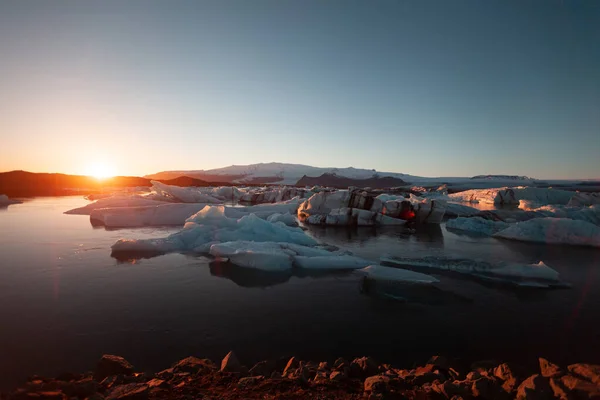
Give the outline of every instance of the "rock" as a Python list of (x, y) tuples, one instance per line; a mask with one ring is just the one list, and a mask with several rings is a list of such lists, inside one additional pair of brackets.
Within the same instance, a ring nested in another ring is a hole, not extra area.
[(470, 381), (474, 381), (481, 378), (483, 375), (479, 372), (481, 371), (472, 371), (467, 374), (466, 379)]
[(83, 379), (76, 382), (71, 383), (68, 387), (63, 387), (63, 392), (69, 396), (75, 396), (81, 398), (85, 398), (99, 391), (100, 385), (98, 382), (91, 378), (86, 378), (88, 379)]
[(308, 369), (302, 366), (301, 366), (296, 369), (289, 368), (287, 373), (283, 375), (289, 379), (304, 383), (308, 382), (310, 375)]
[(168, 384), (165, 380), (156, 378), (155, 378), (145, 383), (147, 384), (149, 388), (162, 387), (166, 387), (169, 385)]
[(568, 366), (568, 370), (574, 375), (580, 377), (596, 384), (600, 384), (600, 365), (585, 364), (579, 363), (580, 364), (575, 364)]
[(174, 369), (173, 368), (169, 368), (156, 373), (156, 376), (162, 379), (167, 380), (171, 379), (173, 377), (174, 373)]
[(450, 369), (450, 364), (448, 360), (445, 357), (441, 356), (433, 356), (428, 360), (427, 364), (435, 365), (436, 366), (442, 368), (446, 370)]
[(565, 399), (569, 400), (573, 397), (569, 395), (570, 391), (565, 387), (559, 379), (555, 378), (549, 378), (549, 380), (550, 386), (553, 392), (555, 397), (561, 399)]
[(124, 385), (117, 386), (112, 390), (110, 391), (105, 400), (144, 400), (148, 398), (148, 392), (149, 388), (148, 385), (140, 383), (132, 383)]
[(103, 388), (107, 389), (113, 387), (113, 386), (117, 386), (125, 383), (124, 380), (124, 375), (113, 375), (104, 379), (100, 384)]
[(372, 358), (368, 357), (355, 358), (350, 365), (350, 375), (353, 377), (357, 377), (361, 378), (376, 375), (378, 372), (378, 366), (376, 362)]
[(98, 393), (96, 393), (84, 399), (87, 400), (105, 400), (105, 397)]
[(188, 372), (193, 374), (198, 373), (203, 373), (210, 372), (216, 370), (216, 366), (211, 360), (207, 359), (202, 359), (195, 357), (191, 356), (176, 362), (178, 363), (173, 364), (172, 368), (175, 373), (180, 372)]
[(249, 371), (249, 376), (263, 376), (267, 377), (271, 375), (274, 370), (276, 369), (276, 365), (275, 361), (270, 360), (266, 361), (262, 361), (254, 365)]
[(559, 377), (563, 375), (564, 375), (564, 373), (560, 367), (543, 358), (538, 358), (539, 362), (541, 374), (544, 377), (550, 378), (551, 377)]
[(58, 381), (63, 381), (68, 382), (82, 379), (82, 375), (80, 374), (76, 374), (68, 372), (64, 372), (60, 374), (55, 378)]
[(324, 384), (329, 382), (329, 378), (327, 372), (323, 371), (318, 371), (313, 379), (312, 378), (313, 383), (318, 384)]
[(263, 380), (264, 380), (264, 376), (252, 376), (250, 377), (245, 377), (241, 378), (238, 382), (238, 387), (242, 388), (245, 387), (253, 385)]
[(553, 391), (550, 386), (549, 379), (537, 374), (531, 376), (522, 382), (519, 386), (517, 390), (516, 398), (520, 400), (535, 400), (539, 399), (541, 400), (551, 398), (553, 397)]
[(122, 357), (114, 355), (103, 355), (97, 364), (96, 369), (94, 373), (94, 379), (100, 382), (107, 377), (115, 375), (129, 375), (133, 373), (133, 366), (126, 360)]
[(411, 371), (411, 374), (405, 377), (406, 381), (414, 386), (421, 386), (427, 383), (430, 383), (436, 380), (444, 381), (446, 379), (445, 375), (440, 373), (440, 368), (434, 365), (429, 364), (423, 367), (419, 367), (413, 371)]
[(473, 396), (478, 398), (491, 399), (497, 399), (510, 398), (510, 396), (502, 389), (500, 384), (495, 378), (484, 376), (473, 382), (471, 387), (471, 391)]
[(442, 383), (431, 383), (431, 389), (449, 399), (455, 396), (466, 396), (470, 394), (468, 388), (466, 388), (457, 381), (455, 382), (450, 381), (446, 381)]
[(22, 391), (14, 394), (10, 399), (17, 400), (66, 400), (67, 396), (63, 393), (59, 391), (29, 392)]
[(342, 371), (336, 371), (338, 370), (331, 372), (330, 376), (329, 374), (329, 379), (332, 381), (342, 381), (346, 379), (347, 379), (347, 374)]
[(376, 375), (367, 378), (364, 382), (364, 391), (369, 392), (373, 394), (380, 394), (388, 392), (388, 385), (390, 381), (389, 377), (382, 375)]
[(596, 385), (590, 382), (571, 375), (566, 375), (561, 377), (559, 381), (563, 388), (566, 388), (567, 392), (573, 395), (577, 398), (591, 398), (600, 399), (600, 388)]
[(329, 368), (329, 364), (326, 362), (320, 362), (318, 365), (317, 369), (323, 371), (328, 370)]
[(223, 359), (221, 363), (221, 366), (220, 371), (223, 372), (242, 372), (243, 369), (242, 366), (233, 352), (234, 351), (230, 351)]
[(295, 357), (291, 357), (285, 367), (283, 371), (283, 376), (285, 376), (292, 370), (294, 370), (298, 368), (299, 366), (299, 362)]
[(516, 375), (512, 368), (507, 363), (503, 363), (496, 367), (493, 371), (493, 375), (503, 381), (502, 387), (506, 392), (510, 393), (514, 391), (518, 386), (520, 382), (516, 376)]
[(273, 371), (271, 375), (271, 379), (280, 379), (282, 378), (282, 374), (277, 371)]
[(337, 358), (334, 363), (334, 368), (336, 368), (340, 366), (341, 365), (349, 365), (348, 361), (343, 358)]

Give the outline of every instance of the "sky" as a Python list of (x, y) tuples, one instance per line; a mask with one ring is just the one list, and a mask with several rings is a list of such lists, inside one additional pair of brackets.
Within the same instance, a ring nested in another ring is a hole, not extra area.
[(100, 164), (121, 175), (142, 175), (165, 170), (187, 170), (276, 161), (327, 167), (355, 167), (425, 176), (470, 176), (480, 174), (517, 174), (541, 178), (600, 178), (600, 2), (595, 0), (450, 0), (379, 0), (375, 1), (331, 0), (214, 0), (127, 0), (77, 1), (0, 0), (0, 171), (20, 169), (38, 172), (86, 173)]

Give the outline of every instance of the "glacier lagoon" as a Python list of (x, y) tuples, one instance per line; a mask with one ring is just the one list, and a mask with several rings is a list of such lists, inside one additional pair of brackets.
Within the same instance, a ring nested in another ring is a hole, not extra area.
[(109, 230), (91, 225), (88, 215), (66, 215), (62, 213), (89, 203), (80, 197), (33, 198), (0, 211), (0, 228), (4, 233), (0, 247), (0, 317), (3, 322), (0, 334), (0, 385), (9, 386), (33, 374), (50, 375), (72, 370), (83, 370), (104, 353), (121, 354), (141, 369), (154, 370), (190, 354), (219, 359), (232, 348), (247, 365), (264, 358), (295, 355), (305, 359), (326, 359), (331, 354), (348, 357), (370, 355), (383, 362), (389, 360), (411, 364), (436, 353), (470, 359), (494, 358), (534, 363), (540, 355), (565, 364), (577, 361), (599, 362), (600, 352), (595, 345), (600, 329), (595, 317), (600, 310), (599, 278), (600, 254), (597, 249), (524, 243), (477, 236), (446, 229), (445, 224), (427, 226), (410, 235), (404, 228), (391, 226), (350, 228), (306, 226), (308, 236), (364, 259), (450, 257), (521, 263), (545, 262), (572, 286), (568, 289), (538, 290), (501, 285), (429, 270), (425, 272), (438, 278), (435, 288), (414, 286), (396, 288), (383, 285), (366, 290), (358, 273), (315, 271), (272, 273), (239, 267), (203, 256), (177, 253), (147, 258), (111, 257), (110, 247), (120, 238), (160, 238), (179, 231), (178, 227), (158, 227)]

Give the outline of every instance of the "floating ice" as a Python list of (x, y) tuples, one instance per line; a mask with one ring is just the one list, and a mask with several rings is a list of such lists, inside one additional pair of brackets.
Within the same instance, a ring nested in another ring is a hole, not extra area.
[(600, 205), (600, 193), (582, 193), (578, 192), (572, 197), (567, 205), (569, 206), (573, 206), (577, 207), (595, 205)]
[(307, 190), (291, 187), (281, 187), (279, 188), (263, 188), (250, 190), (242, 195), (239, 199), (240, 202), (247, 202), (256, 204), (265, 203), (276, 203), (288, 200), (296, 197), (303, 198)]
[(18, 200), (11, 199), (7, 196), (2, 194), (1, 196), (0, 194), (0, 206), (7, 206), (13, 204), (21, 204), (22, 202)]
[(269, 271), (282, 271), (291, 269), (295, 267), (305, 269), (334, 270), (343, 269), (353, 269), (362, 268), (370, 262), (354, 256), (290, 243), (270, 242), (236, 241), (214, 244), (210, 247), (210, 254), (216, 257), (227, 258), (232, 263), (239, 266)]
[(447, 203), (445, 212), (445, 216), (452, 217), (469, 217), (478, 214), (480, 210), (466, 205), (454, 203)]
[(554, 204), (567, 205), (574, 193), (569, 191), (553, 189), (525, 187), (517, 187), (515, 188), (475, 189), (448, 195), (450, 199), (456, 201), (476, 203), (511, 205), (519, 205), (521, 200), (532, 202), (541, 205)]
[(222, 200), (216, 198), (208, 194), (202, 193), (201, 188), (191, 187), (182, 187), (164, 184), (157, 181), (151, 181), (152, 188), (156, 193), (176, 202), (187, 203), (206, 203), (213, 204), (222, 203)]
[(138, 227), (153, 226), (183, 226), (187, 218), (193, 215), (204, 208), (207, 204), (195, 203), (165, 203), (153, 206), (129, 207), (104, 208), (92, 210), (90, 214), (90, 219), (93, 224), (100, 224), (110, 228)]
[(429, 284), (439, 282), (439, 280), (432, 276), (409, 270), (378, 265), (370, 265), (357, 271), (357, 272), (369, 279), (381, 281), (404, 282), (423, 284)]
[(188, 218), (183, 230), (161, 239), (119, 240), (112, 247), (113, 251), (140, 251), (163, 252), (184, 251), (207, 252), (212, 244), (221, 242), (240, 241), (271, 242), (286, 242), (309, 246), (317, 245), (316, 241), (299, 228), (289, 227), (280, 222), (272, 223), (261, 219), (253, 214), (246, 215), (238, 219), (225, 216), (225, 206), (205, 206), (201, 211)]
[(505, 229), (493, 235), (494, 237), (524, 241), (551, 244), (559, 244), (600, 247), (600, 227), (589, 222), (562, 218), (540, 218), (522, 222), (514, 223)]
[(381, 262), (397, 266), (404, 267), (430, 269), (444, 271), (472, 276), (479, 279), (497, 281), (514, 284), (531, 286), (533, 284), (540, 287), (558, 287), (566, 285), (559, 278), (558, 272), (541, 262), (535, 264), (513, 263), (503, 262), (493, 263), (479, 260), (445, 257), (435, 257), (412, 258), (382, 257)]
[(485, 219), (478, 217), (472, 217), (468, 218), (460, 217), (455, 219), (451, 219), (446, 222), (447, 228), (455, 229), (490, 236), (497, 232), (507, 228), (509, 224), (505, 222)]
[(275, 223), (276, 222), (281, 222), (289, 226), (297, 226), (298, 224), (295, 216), (288, 212), (284, 214), (280, 213), (275, 213), (267, 217), (267, 221)]
[(152, 200), (138, 195), (119, 195), (101, 199), (85, 206), (67, 211), (64, 214), (90, 215), (93, 210), (105, 208), (128, 207), (133, 207), (154, 206), (168, 204), (163, 201)]

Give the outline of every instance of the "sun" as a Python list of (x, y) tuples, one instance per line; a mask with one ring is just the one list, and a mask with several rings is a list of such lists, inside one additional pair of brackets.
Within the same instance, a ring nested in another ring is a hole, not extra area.
[(98, 162), (91, 164), (87, 167), (86, 171), (86, 175), (93, 177), (100, 180), (108, 178), (115, 176), (115, 168), (110, 165), (106, 163)]

